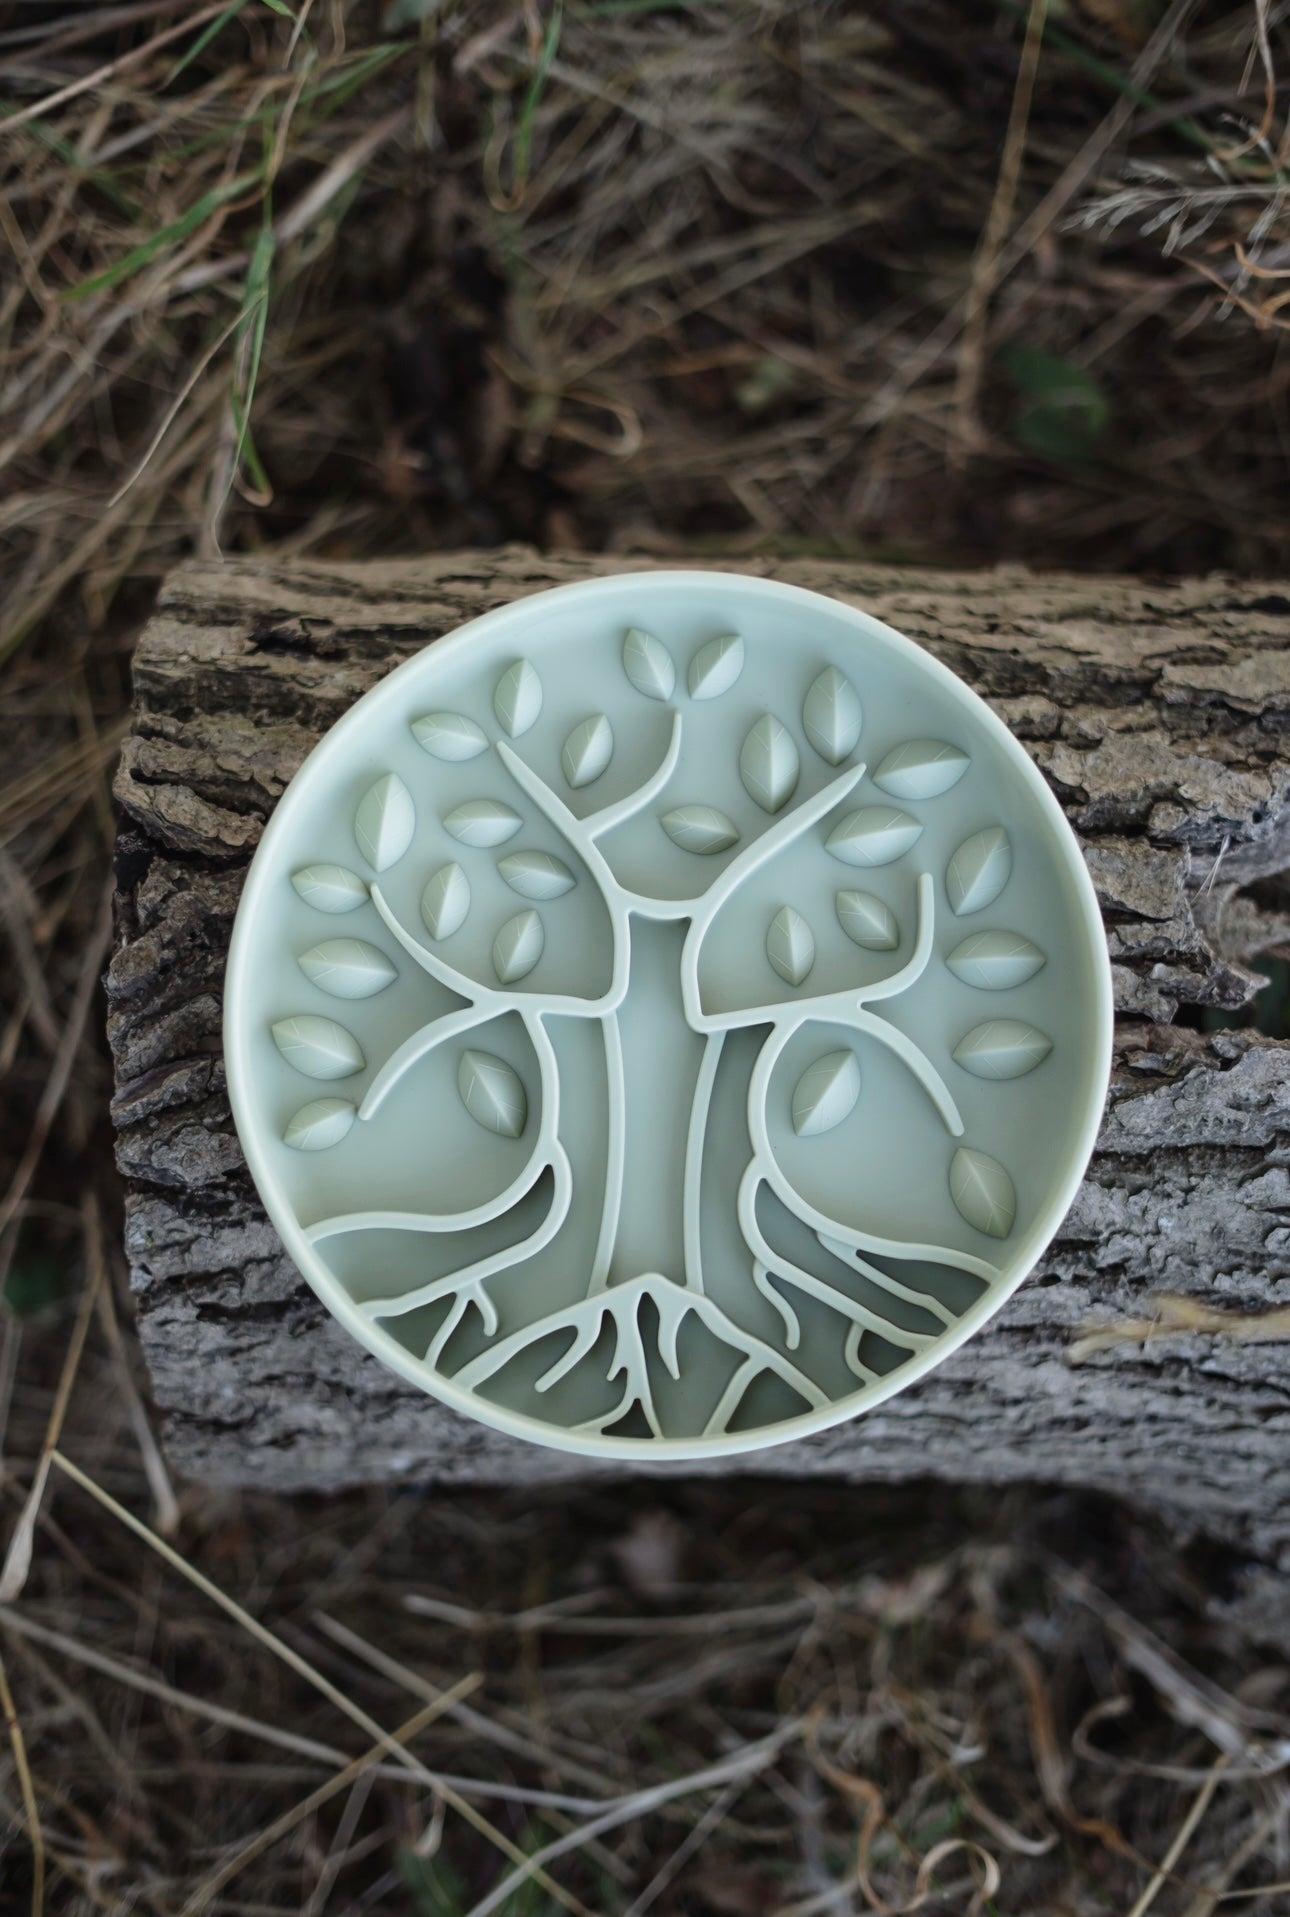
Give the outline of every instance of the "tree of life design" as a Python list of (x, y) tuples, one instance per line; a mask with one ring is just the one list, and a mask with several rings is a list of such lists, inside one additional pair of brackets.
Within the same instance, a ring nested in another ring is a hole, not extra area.
[[(371, 779), (353, 811), (354, 864), (298, 865), (290, 881), (320, 924), (362, 911), (373, 938), (323, 936), (296, 957), (312, 986), (351, 1007), (342, 1020), (304, 1010), (272, 1021), (276, 1048), (295, 1072), (337, 1087), (300, 1105), (283, 1131), (285, 1145), (341, 1165), (359, 1138), (380, 1134), (398, 1087), (444, 1058), (483, 1157), (507, 1148), (509, 1173), (487, 1198), (459, 1209), (345, 1208), (306, 1224), (313, 1248), (407, 1234), (440, 1247), (429, 1275), (357, 1298), (376, 1339), (390, 1335), (458, 1393), (519, 1408), (570, 1437), (709, 1440), (864, 1397), (947, 1337), (970, 1305), (1003, 1275), (990, 1252), (1015, 1231), (1019, 1199), (1012, 1175), (961, 1115), (965, 1087), (1021, 1079), (1045, 1063), (1054, 1041), (1006, 1005), (1048, 962), (1031, 937), (988, 914), (1009, 888), (1014, 851), (1003, 823), (973, 821), (935, 872), (918, 855), (926, 824), (965, 778), (972, 754), (952, 739), (911, 737), (865, 763), (862, 693), (836, 663), (815, 668), (791, 707), (743, 721), (734, 753), (711, 720), (746, 672), (745, 640), (733, 631), (704, 641), (683, 664), (657, 636), (636, 628), (610, 637), (622, 664), (619, 728), (652, 719), (662, 750), (634, 788), (590, 808), (618, 753), (611, 714), (589, 711), (542, 755), (544, 684), (533, 659), (514, 659), (491, 687), (491, 712), (423, 711), (410, 726), (438, 781), (429, 807), (393, 769)], [(914, 1090), (928, 1175), (950, 1197), (963, 1244), (872, 1229), (812, 1177), (812, 1156), (859, 1112), (881, 1061)], [(631, 1128), (648, 1120), (674, 1137), (682, 1173), (655, 1198), (678, 1213), (676, 1258), (666, 1270), (640, 1264), (622, 1218)], [(634, 1083), (622, 1040), (647, 953), (673, 967), (669, 1005), (697, 1061), (692, 1084)], [(345, 1097), (344, 1082), (370, 1069), (364, 1013), (411, 966), (454, 1000), (381, 1049), (361, 1096)], [(594, 1146), (571, 1154), (561, 1048), (576, 1028), (596, 1042), (604, 1113)], [(966, 988), (982, 1015), (926, 1042), (896, 1016), (935, 964)], [(596, 990), (560, 977), (561, 916), (584, 887), (600, 902)], [(559, 1263), (562, 1233), (594, 1207), (594, 1252), (572, 1276)], [(496, 875), (515, 903), (479, 943), (480, 884)], [(720, 1149), (730, 1158), (737, 1096), (739, 1175), (720, 1181), (712, 1171), (717, 1087), (725, 1087)], [(713, 1246), (736, 1248), (743, 1290), (705, 1282)], [(651, 881), (641, 832), (654, 832), (667, 878)], [(501, 764), (506, 797), (494, 777), (472, 792), (472, 768)], [(555, 1304), (542, 1274), (560, 1268), (567, 1286)], [(418, 862), (413, 892), (392, 884)], [(725, 810), (740, 787), (743, 827)], [(523, 1038), (500, 1044), (504, 1021)], [(628, 827), (637, 852), (618, 855)]]

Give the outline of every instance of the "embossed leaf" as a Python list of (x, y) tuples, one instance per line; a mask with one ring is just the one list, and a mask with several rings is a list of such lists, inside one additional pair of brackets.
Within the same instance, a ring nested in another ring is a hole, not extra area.
[(843, 930), (856, 945), (869, 950), (886, 951), (897, 949), (900, 939), (899, 927), (893, 912), (885, 902), (870, 893), (844, 889), (836, 894), (836, 912)]
[(309, 1077), (326, 1080), (344, 1078), (362, 1070), (366, 1062), (357, 1040), (344, 1028), (330, 1019), (314, 1015), (299, 1015), (276, 1021), (272, 1027), (272, 1035), (283, 1057), (297, 1070)]
[(632, 685), (645, 696), (664, 702), (670, 699), (675, 685), (675, 666), (667, 648), (656, 637), (640, 629), (631, 629), (626, 633), (622, 655), (624, 669)]
[(586, 718), (573, 728), (566, 739), (562, 751), (562, 765), (566, 779), (573, 788), (583, 787), (599, 778), (611, 761), (614, 748), (614, 736), (608, 719), (603, 713)]
[(338, 1098), (324, 1098), (310, 1103), (299, 1109), (289, 1122), (284, 1133), (284, 1142), (295, 1150), (318, 1151), (330, 1148), (343, 1140), (351, 1130), (356, 1116), (356, 1108), (352, 1103)]
[(993, 930), (972, 934), (947, 957), (946, 965), (963, 982), (983, 990), (1000, 990), (1012, 988), (1025, 982), (1046, 964), (1046, 956), (1021, 934), (1005, 930)]
[(476, 757), (487, 748), (488, 740), (481, 728), (467, 716), (449, 711), (435, 711), (413, 720), (411, 729), (418, 742), (430, 756), (445, 762), (460, 762)]
[(459, 1092), (467, 1111), (486, 1130), (508, 1138), (517, 1138), (523, 1133), (527, 1120), (527, 1100), (524, 1086), (518, 1075), (508, 1063), (490, 1054), (468, 1049), (462, 1054), (457, 1075)]
[(335, 997), (347, 999), (366, 999), (385, 989), (398, 975), (395, 967), (386, 955), (376, 947), (354, 937), (324, 941), (303, 953), (298, 961), (303, 972), (319, 988)]
[(506, 842), (519, 830), (522, 822), (519, 815), (502, 802), (486, 799), (463, 802), (447, 814), (444, 820), (445, 829), (461, 843), (474, 848), (488, 848)]
[(946, 891), (955, 915), (966, 915), (980, 910), (994, 902), (1007, 884), (1012, 868), (1012, 853), (1008, 835), (1002, 826), (996, 825), (978, 831), (961, 844), (951, 859), (946, 874)]
[(501, 983), (510, 984), (526, 976), (538, 963), (544, 947), (544, 934), (541, 920), (535, 911), (530, 910), (515, 915), (504, 924), (494, 940), (492, 955), (494, 969)]
[(778, 812), (792, 795), (798, 783), (799, 757), (795, 743), (785, 727), (771, 713), (765, 713), (756, 722), (745, 737), (739, 756), (739, 767), (742, 780), (749, 794), (762, 809), (772, 814)]
[(1052, 1041), (1043, 1033), (1025, 1022), (1009, 1019), (996, 1019), (980, 1024), (968, 1033), (954, 1050), (953, 1057), (963, 1068), (982, 1079), (1005, 1080), (1021, 1077), (1034, 1070), (1052, 1051)]
[(966, 1222), (983, 1233), (1001, 1239), (1008, 1236), (1015, 1221), (1016, 1199), (1011, 1179), (1003, 1166), (987, 1154), (963, 1146), (955, 1152), (950, 1169), (950, 1190), (955, 1205)]
[(873, 776), (873, 781), (882, 791), (902, 800), (928, 800), (941, 795), (957, 784), (969, 767), (968, 755), (947, 742), (928, 739), (919, 739), (905, 743), (887, 754)]
[(717, 636), (700, 647), (691, 660), (688, 672), (688, 686), (691, 697), (697, 701), (719, 697), (732, 687), (742, 672), (745, 659), (744, 642), (740, 635), (732, 633)]
[(541, 680), (529, 660), (520, 659), (514, 662), (500, 678), (494, 691), (494, 708), (499, 722), (511, 737), (517, 737), (528, 731), (535, 722), (541, 709), (543, 696)]
[(840, 764), (856, 747), (862, 727), (862, 708), (857, 694), (845, 676), (834, 667), (828, 667), (818, 675), (807, 692), (803, 708), (803, 724), (807, 737), (818, 754), (831, 764)]
[(826, 842), (827, 849), (842, 862), (855, 866), (866, 867), (885, 865), (898, 859), (914, 845), (923, 830), (922, 823), (896, 808), (870, 805), (847, 814), (831, 832)]
[(507, 885), (522, 897), (542, 901), (559, 897), (574, 887), (577, 881), (574, 874), (566, 864), (554, 854), (533, 850), (508, 854), (498, 861), (498, 871)]
[(400, 860), (411, 843), (415, 828), (415, 811), (410, 793), (397, 774), (388, 773), (371, 786), (360, 802), (355, 817), (355, 838), (361, 852), (377, 872), (385, 871)]
[(302, 869), (292, 874), (292, 883), (299, 896), (314, 909), (336, 915), (347, 913), (366, 903), (369, 895), (366, 883), (347, 869), (337, 865), (320, 863)]
[(769, 962), (778, 975), (790, 985), (796, 987), (806, 979), (813, 967), (816, 953), (814, 937), (805, 919), (791, 906), (785, 905), (774, 915), (767, 932), (765, 948)]
[(740, 836), (737, 829), (728, 816), (716, 808), (701, 804), (691, 804), (676, 808), (662, 815), (661, 823), (665, 831), (681, 849), (700, 855), (710, 855), (720, 853), (735, 844)]
[(437, 940), (449, 937), (462, 926), (470, 910), (471, 892), (468, 880), (460, 865), (455, 862), (447, 862), (434, 873), (424, 889), (420, 907), (423, 921), (431, 937)]
[(819, 1057), (799, 1078), (792, 1097), (792, 1121), (797, 1135), (816, 1136), (833, 1129), (848, 1116), (856, 1104), (861, 1088), (860, 1069), (854, 1053), (846, 1048)]

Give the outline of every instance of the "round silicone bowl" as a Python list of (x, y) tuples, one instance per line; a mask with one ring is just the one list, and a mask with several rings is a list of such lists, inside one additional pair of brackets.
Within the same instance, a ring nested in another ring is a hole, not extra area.
[(861, 610), (791, 586), (716, 572), (650, 572), (600, 579), (518, 600), (429, 645), (357, 702), (311, 754), (278, 805), (252, 863), (234, 927), (226, 984), (225, 1042), (232, 1109), (251, 1173), (289, 1254), (331, 1312), (380, 1361), (455, 1409), (509, 1434), (593, 1456), (673, 1461), (735, 1453), (808, 1435), (867, 1410), (928, 1373), (1001, 1307), (1049, 1245), (1087, 1168), (1107, 1087), (1112, 1026), (1109, 968), (1096, 900), (1073, 834), (1027, 754), (981, 700), (933, 657)]

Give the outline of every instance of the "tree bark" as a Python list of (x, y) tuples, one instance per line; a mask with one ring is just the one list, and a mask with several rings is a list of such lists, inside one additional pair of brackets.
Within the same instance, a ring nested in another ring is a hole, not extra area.
[[(759, 1474), (1048, 1481), (1109, 1489), (1233, 1545), (1251, 1561), (1240, 1599), (1253, 1619), (1283, 1598), (1290, 1571), (1290, 1388), (1286, 1381), (1290, 1252), (1290, 1042), (1248, 1030), (1203, 1033), (1196, 1007), (1240, 1007), (1259, 987), (1247, 962), (1290, 934), (1290, 590), (1215, 578), (1181, 584), (999, 572), (952, 575), (825, 561), (740, 565), (850, 600), (900, 628), (973, 684), (1027, 745), (1078, 832), (1104, 908), (1120, 1013), (1113, 1085), (1097, 1154), (1077, 1201), (1041, 1268), (987, 1330), (925, 1380), (852, 1425), (756, 1457)], [(220, 989), (230, 927), (247, 863), (276, 800), (320, 735), (368, 688), (416, 649), (490, 607), (557, 583), (641, 564), (613, 559), (548, 559), (511, 549), (376, 565), (192, 563), (171, 577), (136, 653), (134, 723), (119, 766), (118, 943), (108, 980), (120, 1164), (127, 1182), (127, 1240), (141, 1335), (175, 1465), (201, 1479), (282, 1490), (323, 1489), (363, 1480), (538, 1481), (608, 1469), (504, 1438), (450, 1413), (385, 1371), (332, 1322), (288, 1261), (251, 1188), (228, 1111), (220, 1049)]]

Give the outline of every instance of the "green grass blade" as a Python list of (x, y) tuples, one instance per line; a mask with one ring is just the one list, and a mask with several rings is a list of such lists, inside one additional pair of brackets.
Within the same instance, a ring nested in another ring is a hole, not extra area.
[(528, 181), (535, 116), (559, 45), (563, 20), (562, 0), (556, 0), (535, 68), (524, 100), (516, 133), (514, 152), (513, 187), (516, 192), (522, 192)]
[(61, 297), (65, 302), (82, 299), (118, 285), (135, 274), (169, 246), (187, 237), (220, 207), (253, 187), (262, 177), (260, 171), (239, 176), (206, 193), (176, 221), (161, 229), (102, 272), (66, 290)]
[(184, 54), (168, 76), (166, 86), (172, 84), (201, 54), (232, 20), (244, 10), (249, 0), (230, 0), (230, 4), (212, 21), (207, 25)]
[[(1170, 110), (1167, 102), (1153, 92), (1137, 84), (1130, 76), (1101, 58), (1077, 38), (1048, 21), (1045, 28), (1045, 37), (1053, 47), (1059, 49), (1112, 90), (1133, 101), (1136, 105), (1167, 116)], [(1206, 151), (1213, 151), (1217, 142), (1190, 116), (1180, 116), (1170, 122), (1181, 136)], [(1006, 11), (1022, 21), (1028, 17), (1028, 8), (1018, 0), (999, 0)]]
[[(230, 4), (212, 21), (203, 30), (181, 58), (168, 77), (167, 85), (173, 83), (201, 54), (232, 20), (245, 10), (248, 0), (230, 0)], [(283, 0), (263, 0), (263, 4), (279, 15), (295, 24), (296, 16)]]
[(233, 394), (234, 415), (238, 430), (233, 469), (235, 474), (245, 457), (253, 478), (262, 491), (271, 491), (250, 435), (250, 419), (261, 362), (271, 295), (271, 274), (276, 245), (269, 202), (266, 198), (263, 224), (248, 268), (243, 317), (238, 331), (239, 359), (244, 341), (246, 346), (245, 371)]
[(251, 434), (249, 413), (235, 391), (230, 397), (232, 415), (238, 433), (237, 450), (237, 461), (231, 469), (230, 488), (241, 464), (245, 465), (246, 471), (265, 500), (272, 500), (273, 488), (259, 455)]

